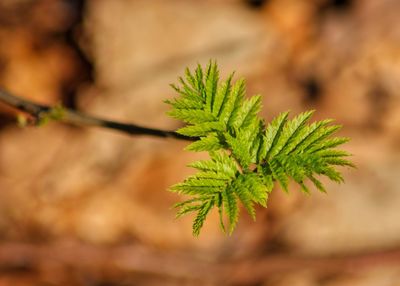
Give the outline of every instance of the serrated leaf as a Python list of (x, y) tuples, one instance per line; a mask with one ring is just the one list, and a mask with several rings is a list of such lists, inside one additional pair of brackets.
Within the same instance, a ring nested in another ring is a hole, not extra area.
[(225, 211), (227, 216), (229, 220), (229, 234), (233, 234), (232, 233), (236, 226), (238, 219), (239, 213), (239, 209), (237, 205), (237, 201), (234, 192), (235, 191), (228, 187), (223, 193), (222, 191), (222, 197)]
[(179, 218), (186, 214), (190, 213), (191, 212), (198, 211), (201, 207), (203, 205), (185, 205), (181, 207), (176, 214), (175, 218)]
[(188, 195), (199, 195), (203, 196), (216, 195), (214, 194), (220, 191), (221, 191), (221, 186), (200, 185), (191, 185), (184, 182), (185, 183), (179, 183), (174, 185), (170, 187), (170, 191)]
[(185, 148), (185, 150), (194, 151), (198, 152), (199, 151), (215, 151), (220, 149), (224, 146), (222, 145), (221, 145), (220, 141), (216, 136), (215, 134), (210, 134), (206, 137), (203, 137), (199, 140), (192, 143)]
[(224, 222), (223, 212), (224, 212), (223, 206), (223, 202), (222, 193), (218, 193), (215, 198), (215, 204), (217, 205), (219, 217), (220, 227), (224, 234), (225, 233), (226, 235), (226, 230)]
[(256, 220), (256, 213), (254, 208), (254, 204), (252, 199), (250, 195), (245, 189), (238, 187), (239, 188), (235, 189), (236, 193), (238, 196), (241, 202), (253, 220)]
[(203, 110), (193, 109), (178, 109), (176, 108), (166, 113), (170, 116), (174, 118), (179, 119), (187, 123), (194, 124), (217, 121), (216, 120), (216, 118), (209, 112)]
[[(198, 101), (192, 100), (188, 98), (178, 98), (180, 99), (165, 100), (164, 102), (170, 105), (175, 109), (179, 109), (196, 110), (201, 110), (203, 107), (203, 103), (202, 101)], [(166, 113), (169, 114), (169, 112)]]
[[(273, 189), (274, 185), (273, 177), (272, 174), (270, 175), (265, 175), (263, 178), (263, 183), (266, 188), (267, 196), (266, 198), (268, 198), (268, 193), (271, 193)], [(261, 205), (261, 202), (260, 203)]]
[(229, 121), (236, 116), (237, 110), (238, 108), (241, 104), (244, 96), (245, 90), (245, 83), (243, 79), (242, 79), (240, 80), (239, 80), (234, 84), (223, 105), (221, 108), (220, 118), (220, 122), (222, 122), (224, 126), (227, 126)]
[(207, 136), (210, 132), (221, 131), (223, 130), (223, 126), (218, 122), (203, 122), (205, 123), (201, 123), (194, 125), (187, 126), (179, 129), (177, 131), (179, 134), (191, 137)]
[(284, 191), (288, 192), (288, 184), (290, 179), (297, 183), (303, 192), (310, 193), (306, 183), (311, 182), (319, 190), (325, 192), (324, 185), (315, 177), (321, 175), (339, 183), (343, 181), (341, 173), (337, 170), (337, 166), (347, 166), (354, 167), (353, 163), (347, 159), (349, 153), (335, 148), (347, 142), (347, 138), (329, 137), (340, 129), (340, 125), (329, 125), (333, 120), (324, 120), (308, 124), (313, 111), (304, 112), (292, 119), (288, 120), (288, 112), (282, 113), (267, 125), (258, 116), (261, 106), (261, 97), (257, 96), (245, 99), (245, 81), (240, 80), (232, 84), (233, 74), (225, 81), (220, 84), (218, 68), (216, 62), (210, 61), (205, 70), (199, 65), (193, 73), (188, 68), (185, 72), (185, 78), (179, 78), (179, 86), (171, 85), (179, 94), (178, 98), (166, 101), (172, 108), (169, 115), (189, 124), (178, 130), (179, 134), (198, 138), (185, 149), (195, 151), (208, 151), (212, 159), (195, 162), (189, 165), (199, 171), (184, 181), (171, 187), (171, 191), (193, 196), (194, 198), (178, 204), (178, 216), (197, 211), (193, 226), (193, 234), (198, 235), (207, 215), (214, 205), (218, 208), (221, 229), (225, 232), (224, 212), (229, 222), (229, 233), (231, 234), (237, 223), (239, 214), (238, 201), (242, 203), (252, 218), (256, 217), (254, 205), (259, 204), (265, 207), (269, 193), (273, 190), (275, 182), (279, 183)]
[(233, 178), (224, 173), (220, 172), (206, 171), (201, 171), (203, 172), (199, 172), (194, 175), (195, 178), (199, 178), (204, 179), (202, 178), (209, 179), (222, 180), (227, 181)]
[(308, 177), (310, 180), (315, 186), (318, 190), (324, 193), (326, 193), (326, 190), (321, 182), (312, 175), (308, 175)]
[(324, 175), (333, 181), (340, 183), (344, 182), (344, 180), (341, 174), (332, 167), (328, 166), (326, 167), (319, 173)]
[(253, 201), (265, 207), (266, 207), (267, 200), (268, 196), (268, 190), (262, 179), (263, 178), (260, 178), (258, 174), (254, 173), (250, 173), (252, 174), (246, 174), (246, 186), (250, 193), (251, 193)]
[(254, 203), (262, 204), (261, 205), (266, 207), (267, 195), (267, 191), (264, 185), (262, 180), (257, 174), (253, 173), (243, 174), (239, 175), (235, 181), (231, 185), (235, 192), (246, 209), (249, 213), (251, 217), (255, 220), (255, 214)]
[(290, 143), (296, 140), (296, 137), (301, 131), (304, 128), (307, 121), (312, 115), (314, 111), (309, 111), (300, 114), (293, 119), (294, 120), (287, 121), (277, 142), (275, 146), (271, 151), (269, 155), (271, 158), (275, 156), (280, 154), (281, 152), (284, 153), (286, 148), (290, 148)]
[(348, 160), (343, 159), (339, 158), (325, 158), (325, 162), (331, 165), (344, 166), (352, 167), (355, 168), (355, 165), (351, 162)]
[(210, 112), (212, 112), (214, 100), (218, 85), (219, 78), (219, 74), (218, 69), (216, 62), (214, 62), (210, 61), (207, 71), (206, 78), (206, 110)]
[(187, 184), (194, 187), (198, 186), (199, 187), (219, 187), (224, 186), (226, 185), (224, 181), (219, 179), (211, 178), (200, 178), (195, 175), (186, 179), (185, 182)]
[(229, 133), (225, 134), (226, 141), (231, 148), (232, 152), (234, 156), (239, 162), (243, 168), (243, 169), (247, 169), (251, 163), (256, 163), (256, 153), (258, 149), (257, 142), (258, 135), (260, 134), (259, 123), (258, 119), (254, 119), (252, 123), (244, 129), (240, 129), (236, 130), (236, 137), (231, 136)]
[(198, 94), (202, 97), (205, 103), (206, 103), (206, 99), (205, 90), (204, 81), (203, 77), (204, 77), (202, 68), (199, 64), (196, 70), (195, 70), (197, 86), (197, 90)]
[(177, 203), (173, 205), (173, 208), (178, 208), (183, 207), (183, 206), (192, 204), (196, 202), (202, 201), (204, 199), (202, 198), (196, 197), (192, 199), (191, 199), (181, 202)]
[(177, 86), (173, 84), (169, 85), (178, 93), (181, 95), (181, 98), (175, 99), (176, 101), (180, 101), (183, 99), (189, 101), (195, 102), (197, 106), (198, 106), (201, 108), (204, 106), (205, 102), (199, 93), (193, 90), (189, 87), (186, 84), (186, 89), (184, 88), (183, 90)]
[(202, 204), (201, 208), (200, 208), (196, 217), (193, 224), (193, 234), (194, 236), (198, 236), (202, 227), (207, 216), (207, 215), (212, 208), (214, 204), (214, 200), (210, 200)]
[(282, 188), (285, 192), (288, 192), (288, 184), (289, 180), (287, 175), (286, 175), (284, 170), (280, 164), (278, 160), (272, 160), (269, 162), (269, 166), (272, 172), (273, 178), (279, 182)]
[(315, 144), (312, 148), (311, 146), (307, 151), (311, 153), (330, 148), (333, 148), (345, 143), (349, 142), (349, 138), (341, 137), (335, 137), (337, 138), (332, 138), (325, 140), (325, 141), (318, 144)]
[(213, 104), (213, 106), (212, 111), (215, 116), (220, 116), (221, 108), (231, 91), (231, 82), (233, 75), (232, 73), (228, 78), (222, 85), (217, 88), (217, 90)]
[(230, 156), (223, 152), (214, 152), (210, 154), (212, 160), (205, 160), (197, 161), (187, 166), (195, 168), (201, 171), (207, 171), (220, 173), (230, 177), (231, 178), (235, 178), (238, 171), (235, 161)]
[(240, 163), (244, 168), (247, 168), (251, 162), (251, 155), (248, 149), (247, 148), (249, 147), (248, 144), (244, 144), (240, 139), (240, 135), (236, 138), (231, 136), (230, 134), (226, 134), (226, 140), (228, 144), (231, 148), (233, 153)]
[(321, 128), (317, 131), (313, 137), (312, 135), (312, 140), (309, 141), (307, 145), (302, 147), (302, 151), (304, 152), (308, 152), (309, 149), (314, 148), (320, 144), (322, 141), (323, 143), (325, 139), (342, 128), (341, 127), (340, 125), (333, 125), (331, 126), (327, 126), (323, 128)]
[(304, 134), (302, 134), (299, 138), (298, 142), (293, 142), (293, 146), (292, 149), (288, 148), (290, 150), (287, 150), (286, 154), (299, 153), (303, 150), (308, 147), (310, 143), (314, 141), (317, 134), (318, 135), (319, 130), (324, 127), (331, 122), (333, 121), (331, 120), (322, 120), (324, 121), (320, 121), (312, 123), (307, 129), (303, 129)]
[(188, 98), (192, 98), (194, 101), (194, 98), (201, 98), (201, 94), (195, 89), (188, 85), (186, 81), (181, 77), (179, 77), (180, 85), (181, 83), (181, 87), (180, 89), (182, 94), (186, 96)]
[(257, 115), (261, 109), (261, 96), (254, 96), (249, 99), (245, 100), (244, 101), (242, 105), (238, 110), (236, 117), (232, 120), (232, 124), (231, 125), (235, 128), (245, 128), (249, 126), (254, 120), (257, 120)]
[(267, 127), (265, 133), (265, 139), (264, 139), (266, 144), (265, 149), (265, 155), (263, 152), (261, 155), (262, 158), (269, 159), (271, 152), (272, 154), (277, 147), (277, 143), (281, 135), (283, 129), (287, 121), (287, 118), (289, 113), (287, 112), (283, 112), (285, 113), (282, 113), (271, 122)]
[(191, 86), (191, 88), (195, 89), (193, 90), (197, 90), (198, 89), (198, 85), (197, 80), (192, 74), (189, 69), (190, 68), (186, 68), (185, 71), (185, 76), (186, 80)]

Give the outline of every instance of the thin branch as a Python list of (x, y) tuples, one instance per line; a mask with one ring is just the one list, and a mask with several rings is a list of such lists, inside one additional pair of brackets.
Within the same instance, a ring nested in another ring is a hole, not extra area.
[[(100, 118), (88, 115), (71, 109), (63, 108), (63, 116), (58, 120), (63, 122), (81, 126), (85, 126), (100, 127), (114, 130), (131, 135), (146, 135), (167, 138), (172, 138), (192, 141), (197, 139), (195, 138), (191, 138), (172, 131), (144, 127), (138, 125), (113, 121)], [(0, 101), (11, 107), (15, 108), (30, 115), (35, 119), (38, 120), (44, 115), (48, 114), (54, 107), (49, 106), (36, 103), (31, 101), (14, 95), (0, 88)]]

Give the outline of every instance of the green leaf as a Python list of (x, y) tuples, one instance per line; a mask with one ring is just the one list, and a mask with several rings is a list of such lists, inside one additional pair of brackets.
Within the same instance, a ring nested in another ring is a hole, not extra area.
[(308, 175), (308, 177), (318, 190), (324, 193), (326, 193), (326, 190), (321, 182), (312, 175)]
[(219, 77), (219, 73), (218, 68), (216, 62), (214, 62), (210, 61), (210, 62), (207, 69), (206, 80), (206, 110), (210, 112), (212, 112), (214, 101), (215, 96), (218, 86)]
[(224, 152), (214, 152), (210, 154), (212, 160), (203, 160), (192, 163), (187, 166), (195, 168), (201, 171), (206, 171), (215, 172), (219, 174), (227, 176), (230, 178), (235, 178), (238, 171), (236, 163), (234, 159)]
[(184, 215), (191, 212), (198, 211), (200, 208), (201, 210), (202, 205), (183, 205), (179, 210), (176, 215), (176, 218), (179, 218)]
[(314, 185), (317, 190), (326, 192), (324, 185), (317, 177), (324, 176), (337, 183), (343, 182), (343, 178), (337, 167), (355, 167), (349, 159), (350, 153), (336, 148), (349, 140), (346, 138), (333, 136), (342, 126), (332, 124), (330, 119), (308, 123), (314, 111), (304, 112), (292, 119), (288, 119), (288, 112), (281, 113), (267, 125), (258, 115), (261, 109), (261, 96), (255, 96), (245, 99), (245, 80), (233, 81), (233, 73), (224, 81), (219, 81), (219, 71), (216, 61), (210, 61), (204, 70), (199, 64), (194, 72), (186, 68), (184, 77), (179, 77), (179, 85), (172, 85), (179, 97), (165, 101), (171, 108), (168, 115), (187, 124), (176, 132), (196, 139), (185, 149), (192, 151), (208, 151), (211, 159), (198, 161), (190, 164), (198, 172), (170, 188), (172, 192), (191, 196), (190, 200), (174, 205), (178, 208), (177, 217), (193, 212), (197, 212), (193, 225), (193, 235), (198, 236), (208, 214), (214, 206), (218, 209), (221, 231), (226, 232), (224, 221), (229, 221), (228, 233), (231, 234), (238, 223), (240, 202), (254, 220), (256, 216), (256, 204), (266, 207), (269, 194), (273, 191), (275, 183), (279, 184), (284, 191), (288, 192), (290, 180), (294, 181), (305, 194), (310, 192), (308, 185)]
[(288, 116), (289, 112), (285, 112), (283, 113), (282, 113), (277, 117), (267, 126), (264, 139), (266, 143), (264, 150), (261, 151), (261, 157), (267, 159), (271, 157), (270, 154), (274, 153), (275, 149), (279, 147), (277, 143), (281, 135), (283, 129), (287, 121)]
[(218, 209), (219, 221), (219, 225), (222, 231), (222, 232), (226, 234), (226, 231), (224, 221), (224, 207), (222, 199), (222, 193), (218, 193), (215, 197), (215, 204), (217, 205)]
[(197, 93), (204, 99), (204, 102), (206, 102), (205, 89), (203, 79), (203, 71), (201, 66), (199, 64), (195, 72), (196, 74), (197, 89)]
[(254, 204), (259, 204), (265, 207), (266, 205), (267, 197), (268, 197), (266, 188), (261, 178), (257, 174), (253, 173), (248, 173), (246, 174), (242, 174), (238, 176), (236, 180), (232, 183), (231, 187), (232, 187), (242, 203), (252, 218), (255, 220), (256, 216), (255, 210), (254, 208)]
[(229, 187), (223, 192), (222, 193), (222, 197), (225, 210), (227, 216), (229, 220), (229, 234), (233, 234), (232, 233), (235, 228), (238, 221), (239, 211), (239, 209), (237, 205), (237, 200), (235, 196), (234, 190), (230, 187)]
[(237, 129), (235, 137), (227, 133), (225, 134), (226, 140), (234, 156), (245, 170), (249, 167), (251, 163), (256, 163), (257, 158), (256, 157), (258, 148), (257, 144), (259, 144), (260, 128), (259, 121), (256, 117), (250, 125), (243, 129)]
[(236, 116), (233, 122), (232, 121), (232, 126), (235, 128), (245, 128), (249, 126), (252, 122), (258, 119), (257, 114), (260, 112), (261, 108), (261, 96), (254, 96), (247, 100), (244, 100), (243, 105), (239, 108)]
[(217, 88), (217, 90), (213, 104), (213, 106), (212, 111), (214, 115), (219, 117), (221, 112), (221, 106), (224, 105), (225, 101), (228, 97), (231, 91), (231, 83), (233, 75), (232, 73), (227, 80), (221, 85)]
[(214, 204), (214, 200), (210, 200), (202, 204), (194, 221), (193, 226), (193, 234), (194, 236), (198, 236), (202, 227), (207, 216), (207, 215), (212, 208)]
[(230, 120), (235, 120), (230, 118), (235, 118), (244, 96), (245, 90), (245, 83), (243, 79), (241, 79), (234, 84), (231, 91), (228, 95), (226, 100), (224, 102), (223, 106), (221, 107), (220, 120), (223, 124), (225, 126), (227, 126)]
[[(174, 107), (179, 107), (178, 106), (180, 102), (186, 101), (186, 103), (191, 102), (190, 104), (194, 105), (194, 106), (190, 108), (199, 108), (197, 109), (203, 108), (203, 107), (205, 103), (201, 96), (200, 97), (199, 93), (193, 90), (189, 87), (186, 84), (186, 89), (184, 88), (183, 90), (172, 83), (170, 86), (178, 93), (182, 96), (180, 98), (176, 98), (173, 100), (167, 100), (167, 102), (166, 103), (171, 105)], [(178, 108), (183, 108), (185, 107), (181, 106)]]
[(192, 137), (206, 136), (211, 132), (219, 131), (223, 130), (223, 126), (218, 122), (206, 122), (198, 124), (189, 126), (181, 128), (182, 129), (177, 130), (177, 133), (187, 136)]
[(348, 142), (350, 138), (338, 137), (337, 138), (333, 138), (325, 140), (324, 142), (320, 142), (319, 144), (314, 144), (314, 146), (309, 148), (308, 147), (308, 152), (312, 153), (315, 152), (326, 149), (331, 148), (333, 148), (337, 146)]
[(269, 162), (269, 167), (272, 172), (273, 178), (279, 182), (282, 188), (285, 192), (288, 192), (288, 185), (289, 181), (288, 176), (282, 166), (279, 162), (278, 160), (274, 159)]
[(275, 146), (277, 146), (269, 154), (271, 158), (275, 156), (280, 154), (281, 152), (284, 153), (286, 148), (290, 149), (290, 143), (296, 140), (297, 135), (300, 133), (303, 128), (305, 128), (305, 124), (312, 115), (314, 111), (309, 111), (300, 114), (292, 120), (288, 121), (284, 127), (280, 136)]
[(254, 207), (254, 203), (248, 191), (242, 187), (239, 186), (235, 191), (243, 205), (246, 209), (249, 214), (253, 220), (256, 220), (256, 213)]
[(221, 145), (220, 141), (217, 137), (216, 134), (210, 133), (207, 137), (203, 137), (199, 140), (192, 143), (185, 148), (186, 150), (193, 151), (213, 151), (221, 149), (224, 145)]
[(211, 122), (215, 121), (215, 117), (210, 113), (206, 111), (202, 110), (190, 109), (178, 109), (176, 108), (167, 113), (170, 116), (176, 119), (179, 119), (187, 123), (194, 124), (200, 123)]
[(169, 187), (170, 191), (188, 195), (197, 195), (206, 196), (213, 195), (218, 192), (220, 192), (222, 188), (220, 186), (200, 185), (192, 185), (189, 183), (179, 183)]
[(342, 127), (339, 125), (333, 125), (331, 126), (327, 126), (323, 128), (321, 128), (308, 140), (307, 144), (303, 144), (302, 148), (301, 148), (303, 152), (309, 152), (308, 150), (312, 148), (317, 148), (321, 143), (323, 144), (325, 139), (334, 133), (338, 131)]
[(316, 134), (318, 137), (318, 131), (324, 127), (328, 124), (332, 122), (332, 120), (325, 120), (321, 121), (315, 122), (308, 126), (307, 128), (303, 129), (303, 133), (296, 142), (296, 141), (291, 144), (293, 145), (289, 147), (286, 153), (286, 154), (299, 153), (306, 148), (315, 140)]

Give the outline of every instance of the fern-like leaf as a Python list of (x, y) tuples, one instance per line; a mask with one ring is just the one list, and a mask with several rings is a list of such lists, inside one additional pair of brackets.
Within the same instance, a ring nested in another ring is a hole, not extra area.
[(173, 108), (167, 114), (188, 124), (176, 132), (189, 137), (199, 137), (185, 149), (192, 151), (208, 151), (211, 159), (194, 162), (189, 165), (199, 171), (182, 182), (172, 186), (169, 190), (193, 197), (174, 206), (178, 208), (177, 217), (193, 212), (197, 213), (193, 225), (193, 235), (198, 236), (208, 214), (214, 207), (218, 209), (221, 229), (226, 232), (225, 221), (229, 222), (228, 233), (232, 233), (237, 224), (239, 216), (239, 203), (243, 206), (254, 220), (256, 218), (256, 204), (266, 207), (268, 196), (277, 182), (283, 190), (288, 191), (289, 181), (292, 180), (297, 183), (302, 191), (309, 193), (308, 182), (315, 186), (318, 191), (327, 192), (318, 177), (322, 176), (339, 183), (343, 182), (343, 177), (336, 167), (341, 166), (355, 167), (347, 157), (351, 154), (335, 148), (347, 142), (348, 138), (331, 136), (340, 129), (340, 125), (332, 125), (332, 120), (325, 120), (309, 123), (314, 111), (307, 111), (290, 120), (288, 112), (282, 113), (266, 125), (258, 115), (261, 109), (261, 95), (245, 99), (245, 83), (243, 79), (233, 82), (233, 74), (220, 84), (218, 67), (215, 61), (210, 61), (204, 70), (199, 64), (193, 73), (187, 68), (184, 77), (179, 78), (179, 85), (171, 85), (179, 95), (177, 98), (165, 101)]

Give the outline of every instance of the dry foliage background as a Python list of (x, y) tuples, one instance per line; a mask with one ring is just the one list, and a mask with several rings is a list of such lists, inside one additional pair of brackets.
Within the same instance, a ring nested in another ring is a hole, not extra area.
[(192, 171), (184, 165), (206, 154), (191, 154), (182, 150), (186, 142), (145, 137), (130, 137), (110, 131), (72, 127), (54, 123), (41, 128), (17, 128), (15, 122), (16, 111), (0, 105), (0, 285), (218, 285), (315, 286), (363, 285), (400, 286), (400, 3), (396, 0), (280, 0), (260, 1), (218, 0), (113, 0), (1, 0), (0, 7), (0, 85), (16, 94), (39, 102), (52, 104), (58, 102), (94, 115), (165, 129), (177, 129), (178, 123), (165, 116), (167, 107), (162, 101), (175, 95), (168, 85), (187, 67), (216, 58), (225, 76), (233, 70), (247, 79), (249, 94), (264, 94), (263, 117), (270, 119), (288, 108), (295, 113), (315, 107), (317, 119), (329, 117), (344, 125), (342, 134), (353, 138), (347, 147), (354, 155), (358, 170), (344, 170), (346, 181), (344, 185), (328, 185), (329, 193), (306, 196), (295, 189), (288, 195), (277, 189), (270, 198), (267, 210), (259, 209), (256, 223), (244, 214), (233, 237), (222, 236), (215, 217), (209, 219), (200, 237), (196, 239), (191, 236), (191, 217), (176, 220), (170, 206), (181, 198), (166, 191), (167, 187), (181, 180)]

